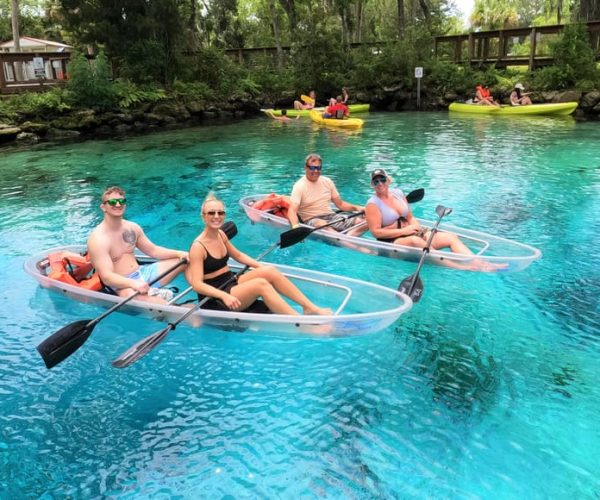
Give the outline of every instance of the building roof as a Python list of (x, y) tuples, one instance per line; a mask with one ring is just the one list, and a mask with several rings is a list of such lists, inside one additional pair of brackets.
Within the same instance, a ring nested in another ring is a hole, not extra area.
[[(41, 47), (52, 47), (58, 49), (69, 49), (73, 48), (72, 46), (54, 41), (46, 40), (23, 36), (24, 37), (20, 37), (20, 44), (22, 48)], [(0, 48), (12, 48), (14, 45), (13, 39), (0, 44)]]

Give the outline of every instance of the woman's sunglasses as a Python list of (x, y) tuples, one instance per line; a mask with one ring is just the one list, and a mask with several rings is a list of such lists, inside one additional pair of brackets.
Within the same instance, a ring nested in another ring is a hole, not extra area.
[(378, 186), (380, 184), (385, 184), (387, 181), (387, 179), (383, 177), (379, 177), (372, 180), (374, 186)]
[(117, 204), (121, 204), (119, 205), (124, 206), (126, 203), (126, 198), (114, 198), (106, 200), (105, 199), (104, 203), (107, 204), (112, 207), (116, 206)]
[(222, 217), (226, 215), (226, 211), (224, 210), (212, 210), (204, 212), (204, 215), (207, 215), (213, 217), (216, 215)]

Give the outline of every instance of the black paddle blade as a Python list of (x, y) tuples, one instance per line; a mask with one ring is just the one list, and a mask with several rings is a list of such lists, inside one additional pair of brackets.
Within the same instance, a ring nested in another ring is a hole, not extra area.
[(92, 332), (96, 323), (92, 323), (92, 320), (87, 319), (74, 322), (62, 328), (40, 343), (37, 347), (37, 349), (49, 370), (75, 352), (85, 342)]
[(420, 188), (410, 192), (406, 197), (407, 202), (409, 203), (413, 203), (421, 201), (424, 198), (425, 192), (424, 188)]
[(238, 233), (237, 227), (235, 223), (232, 221), (228, 221), (224, 222), (221, 228), (225, 233), (230, 240), (235, 237)]
[(411, 292), (411, 285), (414, 275), (411, 275), (403, 280), (400, 284), (398, 288), (399, 291), (409, 296), (413, 302), (413, 303), (417, 303), (421, 298), (423, 292), (424, 286), (422, 281), (420, 277), (417, 277)]
[(300, 242), (313, 232), (317, 228), (312, 228), (303, 226), (299, 226), (299, 227), (289, 230), (280, 234), (280, 248), (286, 248)]
[(173, 327), (170, 323), (168, 326), (157, 332), (143, 339), (131, 347), (112, 362), (112, 366), (116, 368), (126, 368), (137, 361), (157, 346), (158, 344), (164, 340), (169, 332)]

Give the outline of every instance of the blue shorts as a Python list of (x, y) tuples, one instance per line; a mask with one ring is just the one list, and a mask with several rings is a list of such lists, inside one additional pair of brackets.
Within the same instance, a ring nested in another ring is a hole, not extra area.
[[(158, 262), (151, 263), (153, 264), (142, 265), (135, 271), (126, 276), (126, 278), (133, 279), (143, 279), (147, 283), (149, 283), (155, 279), (159, 274), (159, 267)], [(161, 287), (160, 281), (152, 284), (155, 287)]]

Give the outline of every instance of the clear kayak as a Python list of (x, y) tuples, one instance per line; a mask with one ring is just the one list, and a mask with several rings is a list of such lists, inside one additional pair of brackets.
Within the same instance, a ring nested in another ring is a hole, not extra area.
[[(350, 104), (348, 106), (351, 113), (359, 113), (368, 112), (370, 109), (370, 104)], [(290, 109), (286, 111), (287, 116), (292, 117), (300, 116), (303, 117), (308, 117), (311, 110), (302, 110)], [(263, 109), (262, 112), (272, 112), (276, 116), (281, 116), (281, 110), (267, 109)], [(321, 112), (325, 111), (325, 107), (319, 107), (313, 109)]]
[(348, 129), (359, 129), (363, 127), (364, 123), (363, 119), (353, 118), (336, 119), (334, 118), (324, 118), (321, 111), (313, 110), (309, 114), (312, 121), (318, 124), (332, 127)]
[(578, 102), (553, 103), (535, 104), (519, 106), (502, 105), (501, 107), (453, 102), (449, 105), (449, 111), (462, 113), (483, 114), (506, 115), (554, 115), (563, 116), (570, 115), (577, 108)]
[[(431, 250), (425, 258), (426, 262), (466, 271), (485, 272), (513, 272), (522, 270), (541, 257), (541, 252), (534, 247), (507, 239), (476, 231), (440, 223), (439, 230), (457, 234), (461, 239), (474, 253), (473, 255), (453, 253), (448, 250)], [(368, 232), (359, 237), (332, 231), (321, 230), (311, 233), (310, 237), (337, 246), (343, 247), (366, 254), (413, 261), (418, 261), (423, 251), (419, 248), (379, 241), (373, 238)], [(254, 207), (255, 203), (272, 195), (258, 194), (242, 198), (239, 203), (252, 222), (266, 224), (283, 229), (289, 229), (289, 221), (284, 217), (274, 214), (272, 210), (260, 210)], [(431, 228), (435, 222), (417, 219), (422, 226)]]
[[(322, 307), (330, 307), (334, 314), (326, 316), (306, 315), (293, 316), (277, 314), (265, 314), (230, 311), (197, 310), (187, 318), (186, 322), (195, 327), (206, 326), (241, 332), (258, 332), (267, 334), (296, 336), (300, 334), (327, 337), (357, 336), (376, 332), (386, 328), (411, 308), (413, 303), (407, 295), (383, 286), (354, 279), (290, 266), (271, 264), (275, 266), (298, 286), (308, 296)], [(64, 251), (80, 253), (85, 251), (85, 246), (78, 245), (50, 249), (27, 259), (24, 265), (24, 271), (38, 281), (41, 286), (77, 301), (108, 308), (121, 301), (121, 297), (99, 291), (92, 291), (48, 277), (49, 266), (48, 255)], [(133, 299), (118, 310), (124, 313), (139, 315), (163, 322), (175, 321), (190, 309), (176, 303), (196, 295), (189, 289), (173, 298), (169, 304), (162, 305)], [(230, 261), (230, 268), (235, 272), (242, 267)], [(140, 262), (147, 263), (154, 260), (138, 255)], [(186, 293), (195, 295), (186, 298)]]

